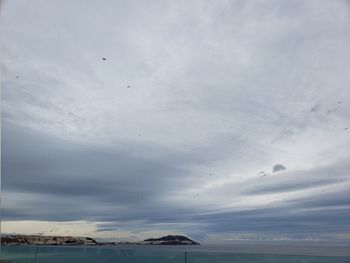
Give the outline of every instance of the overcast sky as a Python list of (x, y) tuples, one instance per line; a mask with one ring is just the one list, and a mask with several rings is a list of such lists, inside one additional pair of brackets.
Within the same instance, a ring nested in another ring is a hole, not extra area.
[(98, 1), (68, 0), (7, 0), (1, 2), (2, 58), (2, 228), (4, 232), (84, 235), (109, 239), (138, 240), (148, 237), (171, 233), (184, 234), (206, 243), (226, 243), (242, 240), (302, 240), (350, 242), (350, 56), (350, 5), (348, 1), (334, 0), (245, 1), (207, 0)]

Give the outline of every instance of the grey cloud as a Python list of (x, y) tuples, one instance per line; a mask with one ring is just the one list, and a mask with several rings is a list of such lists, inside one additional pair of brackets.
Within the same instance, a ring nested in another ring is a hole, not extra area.
[(274, 182), (266, 183), (261, 184), (263, 185), (252, 187), (253, 188), (248, 187), (245, 191), (246, 194), (253, 195), (265, 194), (280, 193), (291, 191), (297, 191), (304, 190), (321, 186), (325, 186), (335, 184), (339, 184), (339, 179), (322, 179), (309, 181), (304, 181), (296, 182), (294, 178), (294, 180), (288, 180), (288, 179), (281, 182), (272, 183)]
[[(186, 176), (185, 171), (177, 167), (173, 167), (171, 163), (164, 160), (153, 160), (146, 157), (138, 156), (127, 150), (122, 148), (113, 151), (103, 148), (76, 145), (74, 146), (53, 140), (46, 140), (44, 136), (30, 135), (30, 133), (17, 130), (3, 131), (3, 135), (6, 140), (3, 145), (4, 153), (4, 163), (3, 170), (5, 175), (3, 179), (4, 188), (11, 189), (37, 192), (65, 194), (72, 195), (89, 194), (102, 194), (107, 189), (113, 190), (113, 187), (119, 188), (127, 188), (129, 184), (137, 189), (137, 182), (144, 190), (147, 184), (153, 184), (155, 179), (160, 182), (164, 179), (170, 184), (172, 180), (169, 174), (180, 177)], [(150, 148), (149, 151), (156, 150)]]
[(310, 110), (311, 113), (315, 112), (319, 110), (320, 110), (321, 107), (320, 104), (315, 104)]
[(118, 230), (117, 228), (99, 228), (94, 232), (106, 232)]
[[(350, 180), (348, 173), (350, 166), (347, 159), (331, 165), (323, 166), (308, 170), (291, 171), (287, 172), (283, 176), (276, 176), (272, 175), (261, 178), (261, 176), (266, 174), (258, 174), (259, 177), (246, 180), (237, 185), (239, 189), (238, 192), (249, 195), (272, 194), (304, 190), (327, 186), (340, 186)], [(229, 184), (226, 188), (231, 188), (235, 186)]]
[(273, 167), (272, 172), (275, 173), (281, 171), (283, 171), (287, 169), (284, 165), (280, 164), (275, 164)]
[[(3, 144), (3, 170), (4, 208), (3, 215), (6, 219), (59, 220), (72, 220), (93, 219), (98, 221), (113, 220), (129, 220), (133, 218), (146, 218), (150, 220), (162, 218), (165, 222), (174, 210), (178, 212), (184, 209), (174, 207), (162, 201), (163, 197), (176, 195), (177, 191), (187, 185), (194, 178), (188, 178), (191, 158), (182, 163), (182, 168), (176, 166), (170, 161), (175, 155), (167, 149), (158, 149), (151, 147), (146, 150), (139, 147), (140, 152), (152, 151), (154, 155), (159, 156), (158, 160), (132, 154), (134, 146), (130, 143), (127, 148), (111, 151), (105, 148), (67, 144), (55, 140), (13, 127), (9, 123), (3, 131), (3, 135), (6, 140)], [(28, 201), (22, 200), (19, 207), (8, 207), (11, 202), (6, 193), (17, 193), (19, 192), (33, 195)], [(34, 196), (39, 196), (37, 200)]]
[(307, 210), (314, 206), (308, 201), (321, 203), (327, 199), (341, 198), (346, 197), (345, 191), (341, 193), (319, 196), (315, 196), (305, 202), (305, 200), (297, 200), (289, 204), (277, 205), (270, 207), (221, 213), (216, 213), (205, 215), (195, 216), (196, 220), (203, 223), (208, 223), (207, 227), (207, 231), (218, 232), (224, 231), (245, 232), (250, 232), (254, 233), (255, 231), (269, 233), (277, 233), (292, 236), (296, 236), (300, 235), (305, 236), (315, 235), (319, 234), (319, 226), (322, 225), (322, 233), (331, 233), (335, 232), (340, 233), (342, 230), (349, 231), (346, 218), (349, 214), (350, 200), (347, 198), (346, 206), (341, 206), (330, 211), (328, 206), (324, 206), (316, 211)]
[(270, 175), (271, 174), (264, 172), (266, 171), (261, 171), (258, 173), (258, 177), (259, 176), (265, 177)]

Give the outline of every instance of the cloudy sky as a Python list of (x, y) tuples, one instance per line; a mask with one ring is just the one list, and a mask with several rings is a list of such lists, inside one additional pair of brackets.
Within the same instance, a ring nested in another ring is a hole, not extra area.
[(242, 240), (300, 240), (350, 242), (350, 73), (350, 5), (348, 1), (336, 0), (245, 1), (237, 0), (122, 1), (44, 0), (3, 0), (1, 5), (2, 57), (1, 85), (2, 91), (2, 228), (3, 232), (83, 235), (108, 239), (138, 240), (148, 237), (171, 233), (184, 234), (206, 243), (226, 243)]

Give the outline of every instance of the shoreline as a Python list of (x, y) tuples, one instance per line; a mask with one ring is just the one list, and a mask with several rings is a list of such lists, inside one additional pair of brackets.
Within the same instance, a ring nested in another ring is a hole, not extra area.
[(123, 244), (109, 245), (25, 245), (2, 245), (2, 248), (18, 247), (29, 248), (49, 248), (51, 247), (57, 249), (63, 248), (80, 249), (95, 249), (97, 250), (102, 249), (125, 250), (146, 250), (150, 251), (173, 252), (207, 253), (220, 254), (258, 254), (262, 255), (305, 256), (336, 257), (350, 257), (350, 251), (349, 247), (345, 245), (341, 246), (337, 245), (333, 246), (329, 245), (313, 245), (305, 246), (304, 244), (300, 245), (294, 245), (276, 244), (272, 245), (256, 244), (216, 245), (154, 245), (127, 245)]

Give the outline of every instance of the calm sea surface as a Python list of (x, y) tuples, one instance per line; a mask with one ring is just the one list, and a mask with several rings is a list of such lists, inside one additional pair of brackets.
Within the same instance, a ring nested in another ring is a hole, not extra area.
[(229, 245), (225, 246), (213, 245), (187, 246), (153, 246), (131, 245), (120, 245), (116, 246), (88, 247), (81, 246), (77, 247), (33, 246), (9, 247), (3, 247), (1, 251), (1, 262), (26, 263), (78, 263), (82, 262), (91, 263), (104, 262), (137, 263), (159, 263), (163, 262), (176, 263), (197, 263), (201, 262), (206, 263), (249, 263), (313, 263), (350, 263), (350, 248), (343, 246), (313, 246), (291, 245)]

